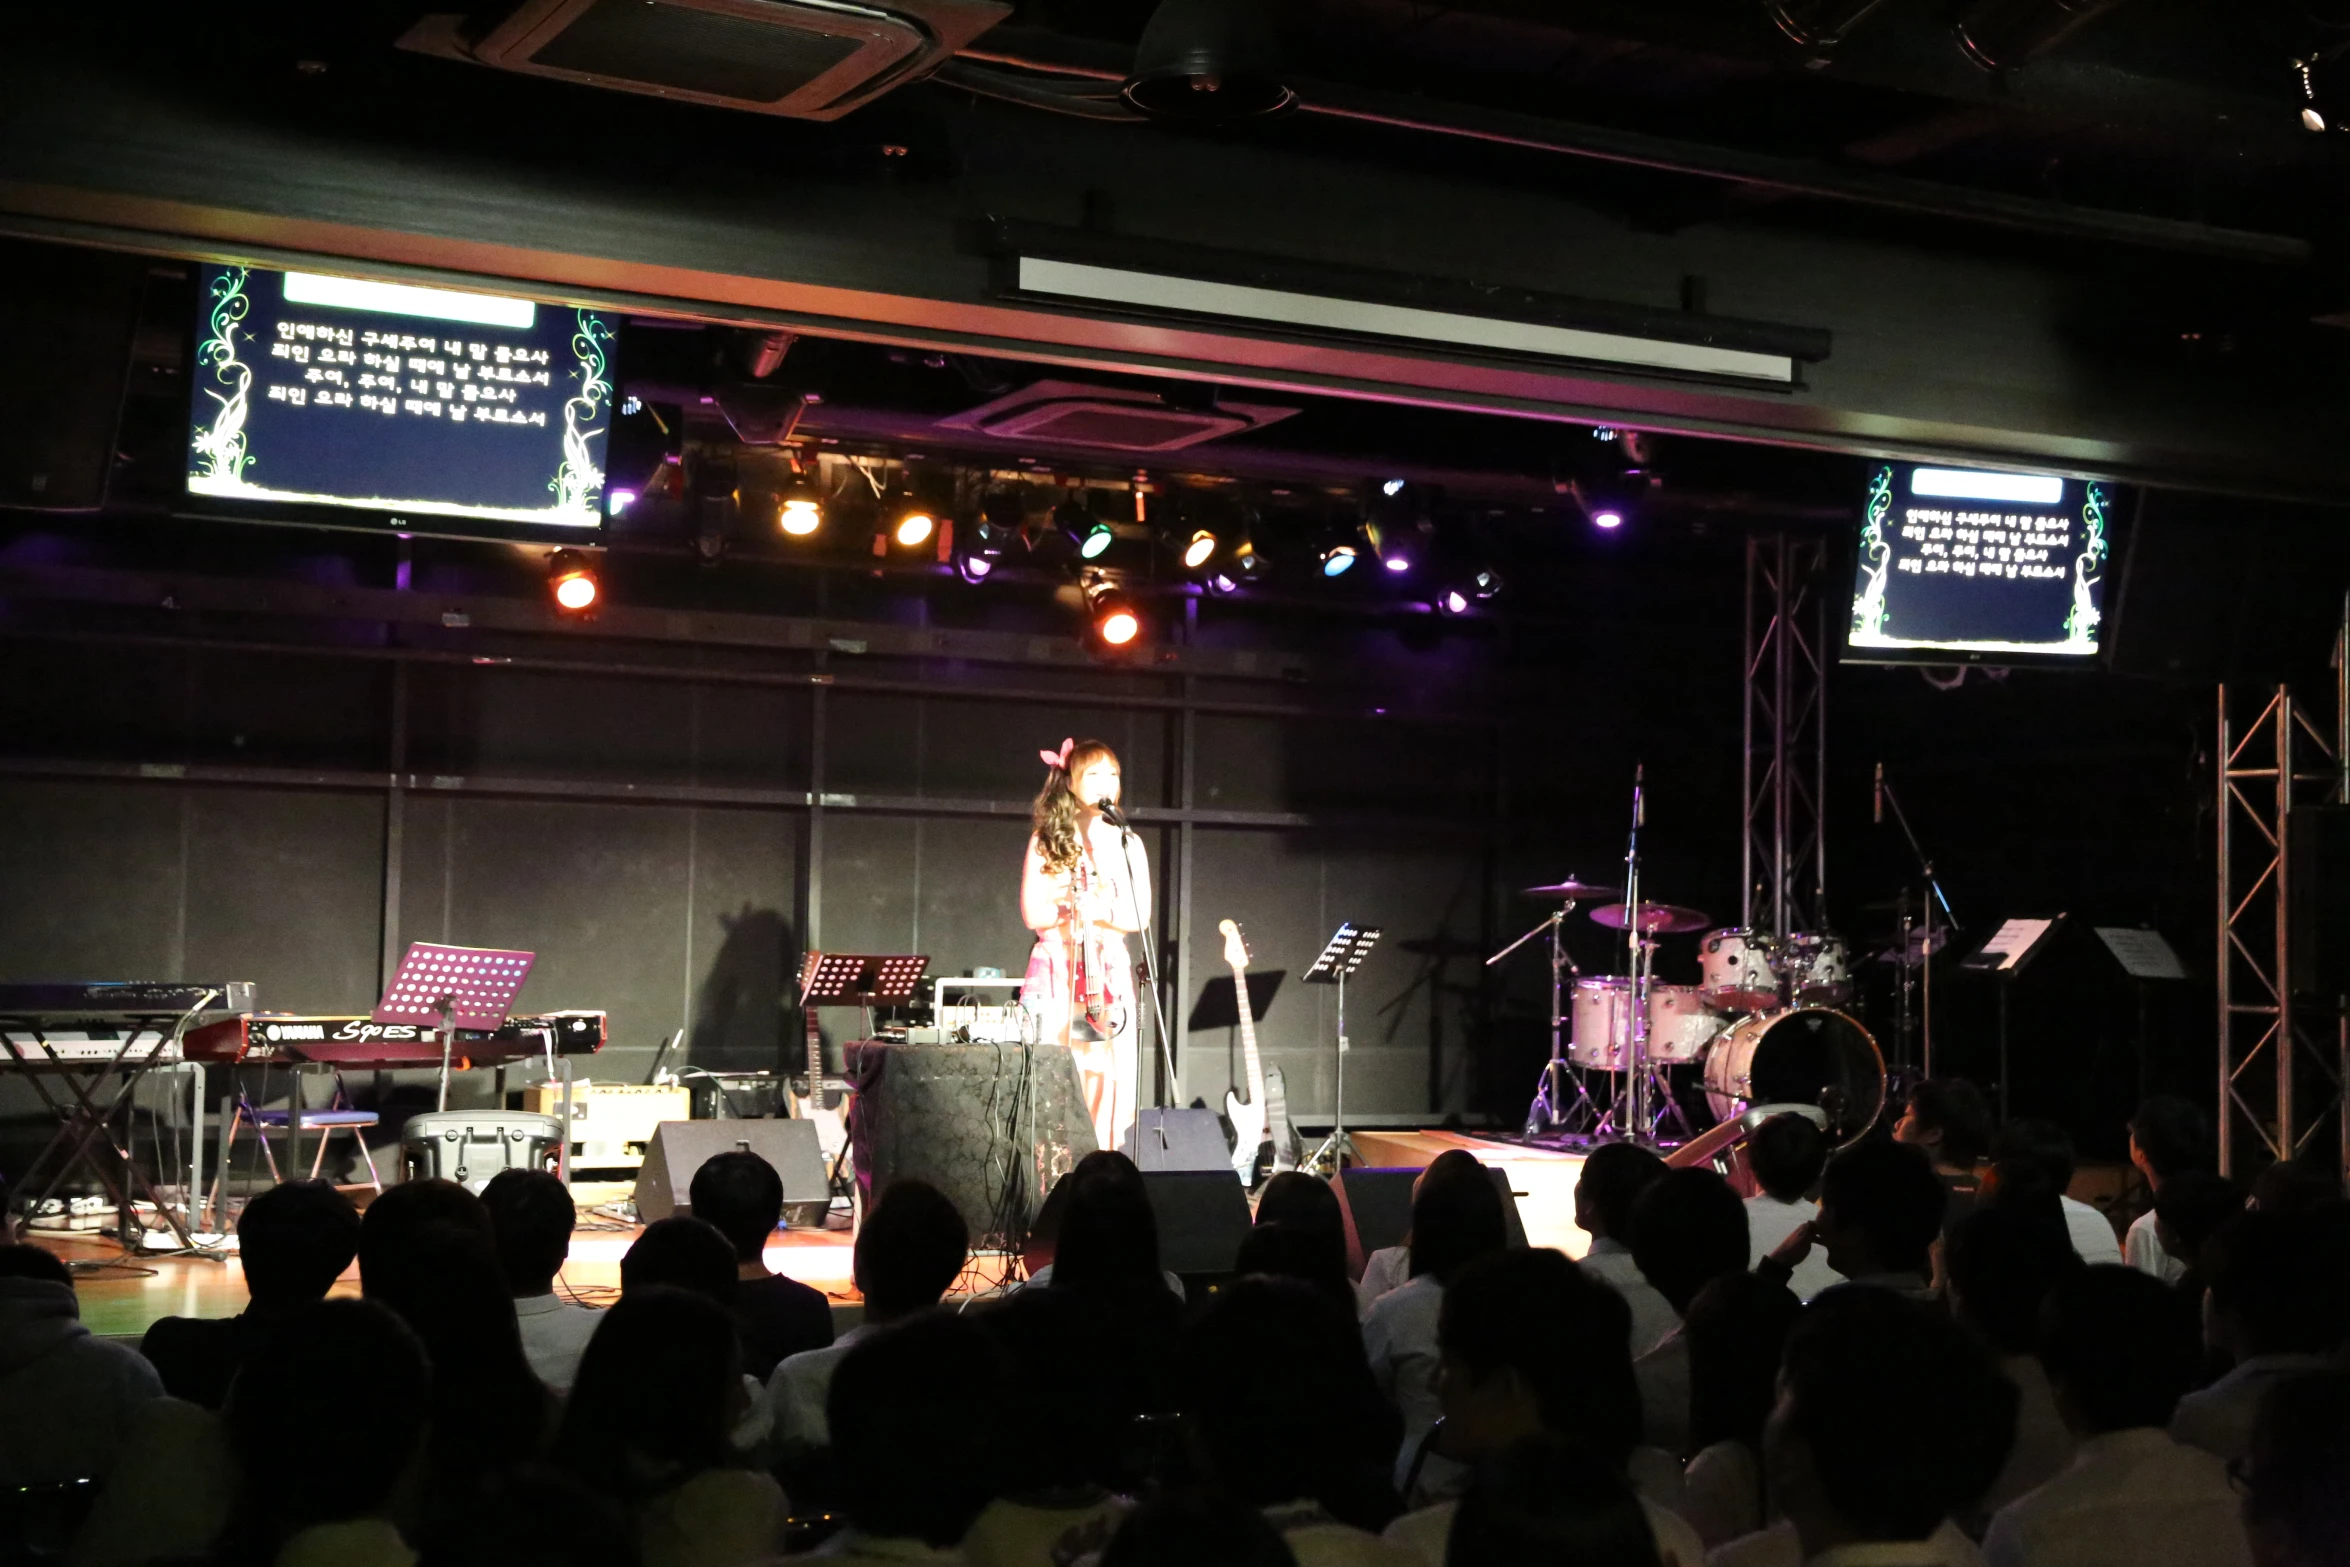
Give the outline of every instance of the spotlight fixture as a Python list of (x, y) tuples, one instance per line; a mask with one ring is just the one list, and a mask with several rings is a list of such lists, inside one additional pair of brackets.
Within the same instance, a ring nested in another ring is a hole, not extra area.
[(1961, 50), (1973, 64), (1989, 72), (2006, 71), (2047, 50), (2117, 4), (2120, 0), (1971, 0), (1960, 12), (1953, 31)]
[(607, 515), (618, 516), (625, 512), (638, 498), (636, 491), (624, 488), (615, 488), (608, 492), (606, 498)]
[(553, 551), (548, 560), (549, 588), (557, 610), (563, 614), (575, 617), (585, 616), (594, 608), (600, 597), (600, 578), (594, 562), (581, 551), (565, 548)]
[(1813, 49), (1829, 49), (1857, 27), (1875, 9), (1881, 0), (1765, 0), (1764, 11), (1779, 31), (1796, 44)]
[(1358, 552), (1352, 543), (1341, 541), (1332, 544), (1323, 550), (1320, 556), (1321, 574), (1326, 578), (1335, 578), (1344, 574), (1355, 564)]
[(1412, 563), (1411, 536), (1406, 530), (1373, 520), (1365, 523), (1362, 532), (1372, 554), (1389, 573), (1399, 574), (1410, 571)]
[(1228, 571), (1222, 569), (1211, 572), (1204, 580), (1204, 585), (1210, 594), (1220, 596), (1228, 596), (1238, 592), (1241, 585), (1240, 581)]
[(936, 519), (927, 511), (917, 507), (909, 507), (898, 514), (892, 528), (892, 538), (900, 548), (917, 549), (931, 540), (937, 529)]
[(1107, 551), (1114, 538), (1110, 525), (1077, 502), (1063, 502), (1053, 510), (1053, 521), (1056, 528), (1075, 550), (1080, 559), (1089, 561), (1096, 560)]
[(1205, 122), (1230, 121), (1276, 113), (1291, 106), (1296, 96), (1284, 79), (1276, 39), (1261, 0), (1160, 0), (1136, 48), (1132, 75), (1122, 84), (1121, 95), (1132, 108), (1152, 117)]
[(1096, 578), (1084, 584), (1083, 590), (1087, 604), (1092, 632), (1106, 646), (1119, 649), (1132, 644), (1140, 634), (1141, 619), (1124, 593), (1107, 578)]
[(1404, 489), (1406, 481), (1399, 478), (1391, 478), (1382, 482), (1380, 487), (1383, 494), (1390, 498), (1397, 496)]
[(994, 569), (995, 561), (987, 555), (971, 548), (959, 548), (955, 555), (955, 565), (957, 573), (963, 581), (974, 584), (985, 580)]
[(1020, 535), (1023, 513), (1020, 497), (1009, 492), (993, 492), (982, 498), (979, 517), (972, 525), (970, 533), (977, 553), (991, 560), (1000, 559), (1007, 547)]
[(1222, 543), (1213, 530), (1203, 527), (1194, 530), (1184, 545), (1181, 556), (1182, 562), (1186, 569), (1197, 570), (1212, 561)]
[(822, 526), (822, 509), (816, 490), (804, 480), (796, 480), (779, 495), (778, 524), (780, 531), (791, 537), (802, 538), (814, 535)]
[(1472, 602), (1471, 595), (1460, 586), (1448, 585), (1441, 589), (1437, 595), (1433, 606), (1439, 614), (1450, 616), (1459, 616), (1468, 612)]
[(1504, 585), (1501, 575), (1489, 567), (1476, 569), (1468, 579), (1469, 595), (1479, 601), (1489, 601), (1500, 593)]

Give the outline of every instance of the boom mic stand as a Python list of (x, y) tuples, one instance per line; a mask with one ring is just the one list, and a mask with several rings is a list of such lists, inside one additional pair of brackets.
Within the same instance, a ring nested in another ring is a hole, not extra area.
[[(1924, 923), (1918, 958), (1922, 992), (1921, 1009), (1922, 1071), (1927, 1078), (1933, 1076), (1932, 995), (1933, 956), (1939, 946), (1947, 942), (1950, 933), (1961, 929), (1939, 882), (1932, 859), (1924, 851), (1891, 784), (1885, 778), (1882, 762), (1876, 768), (1877, 820), (1881, 825), (1884, 807), (1888, 805), (1917, 863), (1922, 892)], [(1905, 973), (1902, 1006), (1905, 1037), (1909, 989)], [(1905, 967), (1909, 960), (1908, 933), (1904, 930), (1902, 955)], [(1943, 920), (1937, 941), (1936, 908), (1938, 904)]]
[[(1578, 1077), (1570, 1074), (1564, 1054), (1562, 997), (1566, 973), (1581, 974), (1563, 945), (1563, 923), (1578, 905), (1576, 899), (1568, 898), (1555, 911), (1483, 962), (1492, 968), (1542, 932), (1549, 932), (1551, 955), (1550, 1053), (1523, 1124), (1528, 1137), (1600, 1114)], [(1576, 1104), (1562, 1107), (1567, 1086), (1571, 1086)]]
[[(1157, 1039), (1167, 1077), (1168, 1089), (1177, 1105), (1182, 1102), (1179, 1078), (1163, 1008), (1156, 957), (1156, 939), (1151, 921), (1135, 893), (1137, 882), (1133, 859), (1134, 834), (1122, 811), (1104, 801), (1103, 814), (1121, 834), (1121, 853), (1126, 867), (1129, 904), (1142, 939), (1144, 967), (1156, 1025)], [(1139, 1114), (1139, 1090), (1136, 1108)]]

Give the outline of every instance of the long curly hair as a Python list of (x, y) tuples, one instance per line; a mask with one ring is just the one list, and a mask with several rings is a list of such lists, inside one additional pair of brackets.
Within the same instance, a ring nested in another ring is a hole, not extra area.
[(1117, 754), (1105, 743), (1094, 739), (1081, 739), (1071, 746), (1066, 766), (1052, 766), (1031, 810), (1033, 827), (1045, 865), (1056, 872), (1073, 869), (1082, 856), (1081, 814), (1084, 804), (1074, 792), (1073, 781), (1095, 762), (1105, 759), (1118, 766)]

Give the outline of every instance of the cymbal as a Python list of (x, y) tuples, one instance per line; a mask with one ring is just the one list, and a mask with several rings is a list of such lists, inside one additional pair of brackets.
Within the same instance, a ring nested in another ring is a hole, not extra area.
[(1620, 897), (1623, 890), (1620, 886), (1608, 886), (1584, 883), (1572, 876), (1560, 883), (1524, 888), (1521, 895), (1549, 900), (1580, 901)]
[[(1641, 903), (1637, 911), (1639, 929), (1648, 934), (1696, 932), (1706, 929), (1713, 923), (1708, 914), (1691, 908), (1655, 903)], [(1591, 910), (1589, 918), (1605, 927), (1618, 930), (1626, 928), (1626, 911), (1621, 904), (1608, 904)]]

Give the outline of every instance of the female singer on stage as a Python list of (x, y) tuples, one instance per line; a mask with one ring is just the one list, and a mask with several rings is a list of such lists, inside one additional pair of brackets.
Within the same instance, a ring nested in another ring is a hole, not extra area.
[(1021, 885), (1022, 920), (1036, 935), (1022, 993), (1024, 1006), (1037, 1016), (1041, 1041), (1068, 1043), (1074, 1052), (1100, 1149), (1116, 1149), (1135, 1121), (1137, 1085), (1137, 993), (1124, 935), (1143, 929), (1151, 896), (1145, 852), (1137, 842), (1129, 855), (1120, 830), (1104, 820), (1099, 807), (1121, 799), (1120, 763), (1108, 746), (1096, 740), (1064, 741), (1059, 751), (1040, 751), (1049, 775), (1035, 802)]

